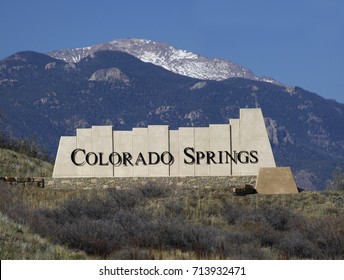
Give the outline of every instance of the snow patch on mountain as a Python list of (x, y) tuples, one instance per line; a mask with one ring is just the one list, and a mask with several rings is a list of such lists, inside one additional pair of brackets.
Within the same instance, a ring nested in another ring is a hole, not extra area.
[(248, 69), (240, 65), (224, 59), (214, 59), (205, 57), (186, 50), (176, 48), (165, 43), (144, 39), (121, 39), (88, 47), (53, 51), (47, 54), (53, 57), (71, 63), (76, 63), (85, 57), (102, 50), (122, 51), (134, 56), (144, 62), (155, 64), (175, 73), (194, 78), (209, 80), (224, 80), (229, 78), (238, 77), (275, 83), (277, 82), (272, 79), (260, 78)]

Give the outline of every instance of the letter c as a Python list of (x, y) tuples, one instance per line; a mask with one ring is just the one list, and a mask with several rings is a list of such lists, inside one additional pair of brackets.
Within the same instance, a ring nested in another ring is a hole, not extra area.
[(83, 149), (76, 149), (72, 152), (71, 157), (71, 159), (74, 165), (78, 166), (82, 166), (85, 165), (86, 162), (84, 161), (81, 163), (77, 163), (75, 158), (77, 153), (79, 152), (83, 152), (84, 156), (86, 153), (87, 152)]

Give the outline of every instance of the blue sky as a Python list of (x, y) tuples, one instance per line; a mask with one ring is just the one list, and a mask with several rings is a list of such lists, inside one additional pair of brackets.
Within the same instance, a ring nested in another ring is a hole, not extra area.
[(0, 6), (0, 59), (19, 51), (30, 50), (46, 52), (56, 49), (82, 47), (122, 38), (144, 38), (165, 42), (182, 49), (186, 49), (213, 58), (225, 58), (248, 68), (260, 76), (270, 76), (286, 84), (299, 86), (325, 97), (344, 103), (344, 0), (290, 0), (286, 1), (272, 0), (235, 0), (189, 1), (185, 0), (161, 1), (141, 1), (127, 0), (123, 1), (105, 0), (90, 1), (70, 0), (40, 0), (34, 1), (2, 0)]

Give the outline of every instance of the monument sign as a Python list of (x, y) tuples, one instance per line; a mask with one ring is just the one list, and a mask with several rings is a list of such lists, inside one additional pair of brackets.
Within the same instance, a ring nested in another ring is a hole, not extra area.
[(66, 177), (149, 177), (172, 176), (218, 176), (257, 175), (260, 168), (265, 167), (276, 167), (274, 158), (268, 137), (261, 109), (240, 109), (240, 119), (230, 119), (228, 124), (212, 124), (207, 127), (182, 127), (177, 130), (169, 130), (169, 125), (150, 125), (146, 128), (134, 128), (130, 131), (115, 131), (112, 126), (94, 126), (90, 128), (81, 128), (76, 130), (76, 136), (61, 136), (53, 173), (53, 178)]

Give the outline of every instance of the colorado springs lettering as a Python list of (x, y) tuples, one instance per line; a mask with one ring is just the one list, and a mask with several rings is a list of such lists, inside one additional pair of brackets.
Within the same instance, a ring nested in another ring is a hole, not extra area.
[[(71, 154), (71, 160), (75, 166), (82, 166), (86, 164), (92, 166), (96, 165), (105, 166), (110, 164), (116, 167), (121, 166), (157, 165), (157, 164), (161, 163), (165, 165), (172, 165), (174, 162), (174, 157), (170, 152), (166, 151), (162, 153), (148, 152), (144, 157), (143, 153), (139, 153), (137, 157), (134, 158), (130, 152), (113, 152), (105, 156), (103, 152), (94, 153), (96, 152), (88, 152), (84, 149), (75, 149)], [(191, 147), (186, 147), (184, 150), (184, 164), (188, 165), (215, 164), (228, 164), (232, 162), (236, 164), (240, 163), (243, 164), (258, 164), (258, 151), (254, 150), (248, 151), (233, 151), (232, 153), (227, 151), (197, 151)]]

